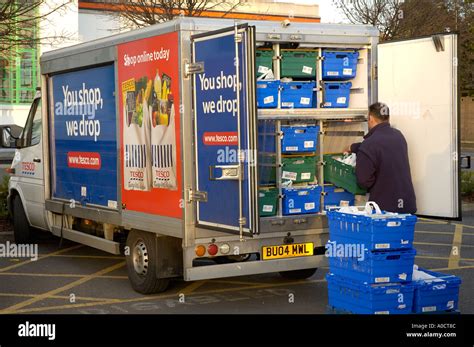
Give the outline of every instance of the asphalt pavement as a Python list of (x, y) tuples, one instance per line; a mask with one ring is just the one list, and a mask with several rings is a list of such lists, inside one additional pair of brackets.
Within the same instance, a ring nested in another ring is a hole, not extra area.
[[(144, 296), (133, 291), (128, 281), (123, 257), (111, 255), (85, 246), (66, 241), (59, 248), (59, 239), (45, 233), (41, 235), (39, 242), (40, 258), (36, 261), (12, 258), (0, 258), (0, 313), (66, 313), (85, 314), (164, 313), (300, 313), (317, 314), (327, 313), (327, 285), (325, 279), (328, 268), (321, 268), (309, 280), (287, 280), (274, 273), (267, 274), (190, 282), (175, 279), (166, 292), (154, 295)], [(420, 220), (416, 227), (415, 244), (417, 251), (416, 263), (421, 267), (462, 277), (459, 308), (462, 313), (474, 313), (474, 206), (466, 206), (463, 222), (449, 222), (437, 220)], [(0, 243), (13, 242), (13, 233), (0, 233)]]

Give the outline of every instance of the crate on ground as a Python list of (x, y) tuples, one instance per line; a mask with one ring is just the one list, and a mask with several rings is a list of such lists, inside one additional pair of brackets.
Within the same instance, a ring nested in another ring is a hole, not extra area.
[(390, 250), (411, 249), (413, 245), (414, 234), (417, 217), (413, 215), (404, 214), (398, 215), (384, 213), (380, 215), (360, 215), (340, 212), (337, 210), (329, 210), (327, 214), (331, 241), (334, 241), (341, 244), (361, 244), (370, 251), (375, 250)]
[(366, 194), (366, 190), (358, 185), (355, 172), (355, 167), (341, 162), (335, 158), (341, 158), (342, 154), (338, 155), (324, 155), (324, 178), (326, 182), (334, 184), (336, 186), (344, 189), (355, 195), (361, 195)]
[(277, 211), (278, 201), (278, 189), (274, 188), (263, 188), (259, 190), (259, 215), (262, 217), (275, 216)]
[(322, 107), (327, 108), (348, 108), (350, 99), (350, 90), (352, 86), (352, 82), (324, 82), (322, 86), (323, 88), (323, 96)]
[[(418, 268), (414, 273), (413, 283), (415, 287), (415, 295), (413, 309), (413, 313), (445, 312), (448, 311), (455, 311), (458, 309), (459, 293), (461, 283), (461, 279), (457, 276), (444, 274), (420, 268)], [(418, 279), (417, 270), (427, 274), (424, 279)]]
[(316, 79), (316, 70), (317, 52), (309, 50), (289, 50), (283, 49), (281, 52), (282, 59), (281, 60), (281, 77), (305, 78), (309, 78)]
[(316, 160), (315, 156), (294, 156), (290, 157), (282, 157), (282, 181), (292, 181), (292, 183), (298, 183), (313, 182), (315, 177), (316, 167)]
[(409, 282), (412, 280), (413, 267), (416, 253), (415, 249), (406, 250), (381, 252), (364, 250), (363, 245), (357, 244), (341, 244), (334, 242), (331, 238), (326, 247), (329, 263), (330, 271), (336, 275), (364, 283), (386, 283)]
[(256, 89), (257, 97), (257, 108), (274, 108), (278, 107), (278, 97), (280, 85), (280, 81), (276, 80), (266, 81), (267, 80), (257, 81), (257, 91)]
[(273, 50), (269, 49), (258, 49), (260, 50), (256, 50), (256, 64), (257, 76), (260, 76), (267, 73), (269, 69), (270, 70), (273, 70)]
[(323, 80), (345, 80), (352, 79), (356, 77), (357, 68), (357, 64), (359, 56), (359, 52), (355, 51), (339, 51), (323, 50), (322, 55), (323, 59), (322, 68)]
[(272, 154), (260, 153), (258, 155), (258, 169), (259, 185), (276, 185), (276, 155)]
[(320, 210), (320, 201), (321, 187), (314, 185), (310, 185), (303, 187), (283, 188), (283, 215), (290, 215), (299, 214), (318, 213)]
[(329, 305), (336, 309), (357, 314), (409, 314), (412, 310), (414, 291), (413, 285), (409, 283), (403, 284), (396, 283), (378, 284), (366, 284), (353, 281), (338, 276), (330, 273), (325, 276), (328, 283), (328, 289)]
[(316, 98), (314, 90), (316, 86), (315, 82), (295, 82), (281, 82), (281, 108), (310, 108), (316, 106)]
[(315, 152), (317, 148), (317, 144), (319, 135), (319, 126), (282, 126), (281, 129), (282, 134), (281, 145), (281, 149), (282, 153), (286, 154), (295, 153), (302, 153)]
[(334, 186), (330, 186), (326, 185), (324, 188), (324, 207), (340, 206), (341, 203), (347, 206), (353, 206), (355, 201), (355, 195), (351, 193), (346, 191), (342, 188), (339, 188)]

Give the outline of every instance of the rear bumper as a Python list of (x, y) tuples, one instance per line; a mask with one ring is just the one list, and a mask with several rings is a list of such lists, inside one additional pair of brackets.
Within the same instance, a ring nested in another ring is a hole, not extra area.
[[(223, 264), (210, 265), (193, 267), (193, 261), (196, 257), (194, 247), (189, 247), (184, 250), (184, 279), (188, 281), (257, 274), (315, 268), (326, 265), (327, 261), (326, 257), (322, 255), (272, 260), (261, 260)], [(236, 248), (239, 254), (257, 253), (261, 254), (262, 246), (278, 245), (285, 244), (284, 240), (285, 234), (279, 232), (278, 236), (246, 239), (244, 241), (232, 240), (213, 241), (219, 246), (223, 243), (229, 244), (231, 250), (230, 255), (235, 254)], [(299, 243), (312, 242), (315, 248), (324, 246), (328, 240), (328, 234), (326, 229), (315, 231), (304, 231), (294, 232), (291, 236), (293, 243)]]
[(317, 268), (323, 266), (327, 266), (327, 258), (323, 255), (318, 255), (316, 256), (262, 261), (263, 260), (256, 261), (218, 265), (203, 266), (185, 269), (184, 278), (187, 281), (193, 281), (198, 280), (231, 277), (258, 274), (275, 272), (296, 270), (313, 268)]

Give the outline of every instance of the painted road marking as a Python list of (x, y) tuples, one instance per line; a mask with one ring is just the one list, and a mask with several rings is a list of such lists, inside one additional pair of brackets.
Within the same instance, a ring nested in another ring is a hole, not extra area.
[[(42, 294), (27, 294), (7, 293), (0, 293), (0, 297), (25, 297), (30, 298), (38, 296)], [(93, 301), (114, 300), (119, 300), (121, 299), (109, 298), (98, 298), (88, 297), (76, 296), (75, 298), (76, 300)], [(69, 300), (71, 296), (59, 295), (54, 295), (47, 298), (50, 299), (64, 299)]]
[(456, 225), (454, 236), (453, 235), (452, 247), (449, 258), (448, 267), (449, 268), (455, 268), (459, 267), (459, 260), (461, 256), (461, 249), (462, 241), (463, 227), (459, 225)]
[[(38, 258), (36, 261), (39, 261), (43, 259), (48, 258), (54, 255), (60, 254), (71, 250), (76, 249), (83, 247), (83, 245), (77, 245), (65, 249), (59, 250), (55, 252), (47, 254)], [(33, 262), (30, 260), (26, 260), (22, 262), (12, 265), (6, 267), (0, 268), (0, 273), (3, 272), (22, 266), (26, 264), (30, 264)]]
[[(474, 265), (471, 265), (467, 266), (460, 266), (456, 268), (452, 268), (446, 267), (448, 268), (442, 268), (432, 269), (429, 271), (444, 271), (455, 270), (470, 269), (474, 269)], [(462, 289), (462, 286), (461, 287)]]
[[(423, 242), (414, 242), (413, 244), (417, 245), (421, 245), (438, 246), (445, 246), (452, 247), (452, 244), (439, 243)], [(473, 248), (474, 248), (474, 245), (460, 245), (460, 247)]]
[(84, 277), (73, 282), (53, 290), (49, 291), (38, 296), (6, 308), (7, 309), (0, 310), (0, 314), (3, 313), (14, 313), (18, 310), (25, 307), (50, 297), (51, 295), (55, 295), (89, 281), (101, 275), (117, 270), (125, 265), (125, 261), (122, 262), (106, 268), (95, 273)]
[[(41, 277), (73, 277), (80, 278), (88, 276), (87, 274), (63, 274), (33, 273), (29, 273), (9, 272), (2, 272), (4, 273), (0, 273), (0, 276), (9, 276), (7, 275), (16, 276), (22, 276)], [(106, 275), (102, 276), (98, 276), (97, 278), (116, 279), (128, 279), (128, 277), (126, 276), (112, 275)]]
[[(63, 305), (54, 306), (38, 308), (22, 309), (15, 311), (15, 313), (19, 313), (38, 312), (54, 310), (68, 309), (86, 307), (92, 307), (118, 303), (125, 303), (146, 301), (150, 301), (156, 299), (176, 298), (181, 291), (171, 294), (166, 294), (136, 298), (128, 299), (122, 299), (118, 302), (103, 301), (103, 302)], [(288, 282), (250, 286), (246, 287), (230, 288), (212, 290), (208, 290), (192, 294), (189, 296), (197, 295), (201, 295), (223, 293), (239, 291), (270, 288), (295, 285), (317, 283), (326, 282), (325, 278), (318, 280), (311, 280)]]

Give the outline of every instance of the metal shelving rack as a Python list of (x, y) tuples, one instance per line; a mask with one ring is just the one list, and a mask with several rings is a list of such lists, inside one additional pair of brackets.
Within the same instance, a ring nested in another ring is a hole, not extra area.
[[(363, 122), (367, 120), (367, 108), (340, 109), (322, 108), (320, 106), (323, 99), (322, 76), (322, 49), (319, 47), (316, 71), (316, 108), (286, 109), (281, 108), (280, 92), (278, 95), (278, 108), (274, 109), (258, 109), (258, 120), (270, 120), (275, 122), (275, 144), (276, 152), (275, 156), (276, 174), (276, 187), (278, 190), (278, 209), (276, 217), (267, 217), (270, 218), (285, 218), (282, 213), (282, 209), (283, 205), (282, 200), (283, 193), (282, 188), (282, 174), (281, 131), (282, 121), (310, 121), (315, 124), (319, 125), (320, 129), (318, 144), (318, 151), (314, 155), (319, 156), (318, 169), (318, 184), (322, 186), (321, 205), (320, 212), (324, 210), (324, 163), (323, 159), (324, 149), (325, 127), (328, 121), (340, 121)], [(281, 52), (279, 43), (273, 43), (273, 49), (274, 55), (272, 59), (274, 78), (278, 80), (281, 79)]]

